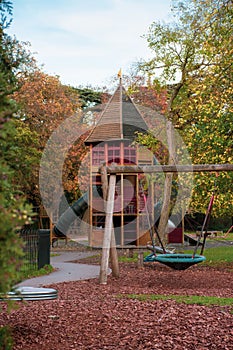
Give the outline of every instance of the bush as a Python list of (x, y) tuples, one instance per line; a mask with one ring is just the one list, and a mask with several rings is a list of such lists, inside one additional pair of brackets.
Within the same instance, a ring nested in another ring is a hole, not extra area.
[(0, 350), (11, 350), (13, 345), (13, 340), (11, 335), (11, 331), (9, 327), (5, 326), (4, 327), (0, 327)]

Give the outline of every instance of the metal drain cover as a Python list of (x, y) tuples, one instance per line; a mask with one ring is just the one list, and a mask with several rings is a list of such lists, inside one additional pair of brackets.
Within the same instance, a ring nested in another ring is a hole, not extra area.
[(46, 300), (57, 299), (58, 295), (58, 294), (57, 290), (50, 288), (42, 288), (28, 287), (25, 286), (21, 287), (17, 287), (12, 291), (8, 293), (2, 297), (0, 295), (0, 300), (5, 301), (9, 300), (20, 301), (24, 300), (27, 301)]

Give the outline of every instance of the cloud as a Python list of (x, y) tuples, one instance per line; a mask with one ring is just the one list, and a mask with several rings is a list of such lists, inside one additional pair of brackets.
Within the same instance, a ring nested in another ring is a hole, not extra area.
[(60, 75), (63, 82), (78, 85), (92, 82), (98, 84), (111, 75), (115, 74), (119, 67), (124, 68), (137, 59), (149, 57), (150, 53), (146, 41), (142, 37), (148, 30), (150, 24), (159, 19), (166, 19), (169, 11), (169, 0), (159, 1), (161, 0), (103, 0), (99, 1), (89, 0), (84, 1), (78, 0), (71, 0), (67, 2), (60, 0), (56, 1), (56, 5), (49, 2), (35, 0), (30, 2), (31, 6), (28, 6), (27, 0), (19, 0), (16, 10), (17, 15), (14, 20), (12, 28), (17, 37), (22, 40), (31, 41), (33, 50), (38, 52), (38, 58), (40, 62), (45, 64), (45, 69), (50, 73)]

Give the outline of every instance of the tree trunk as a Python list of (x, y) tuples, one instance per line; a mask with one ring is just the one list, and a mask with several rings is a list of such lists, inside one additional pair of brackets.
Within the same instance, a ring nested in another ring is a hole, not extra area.
[[(162, 206), (159, 224), (158, 231), (162, 242), (165, 242), (167, 239), (166, 232), (170, 211), (171, 194), (172, 186), (173, 173), (166, 173), (164, 188), (163, 204)], [(172, 124), (172, 122), (168, 120), (166, 124), (167, 142), (168, 143), (169, 157), (168, 164), (170, 165), (174, 165), (175, 163), (175, 147), (174, 134)]]
[[(175, 152), (175, 145), (174, 132), (172, 124), (173, 111), (172, 109), (174, 101), (179, 93), (180, 89), (182, 88), (185, 76), (185, 65), (182, 72), (182, 78), (180, 82), (175, 85), (168, 103), (168, 118), (166, 124), (167, 143), (168, 145), (169, 156), (168, 165), (174, 165), (176, 157)], [(166, 231), (170, 210), (171, 194), (173, 174), (166, 173), (164, 188), (164, 196), (159, 225), (158, 230), (160, 236), (163, 243), (167, 240)]]

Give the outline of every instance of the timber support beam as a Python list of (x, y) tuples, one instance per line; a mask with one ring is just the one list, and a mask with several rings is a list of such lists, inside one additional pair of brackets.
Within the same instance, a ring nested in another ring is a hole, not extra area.
[(163, 165), (147, 166), (127, 165), (129, 166), (111, 165), (106, 167), (107, 173), (110, 174), (134, 173), (165, 173), (194, 172), (216, 172), (233, 171), (233, 164), (204, 164), (186, 165), (182, 165)]

